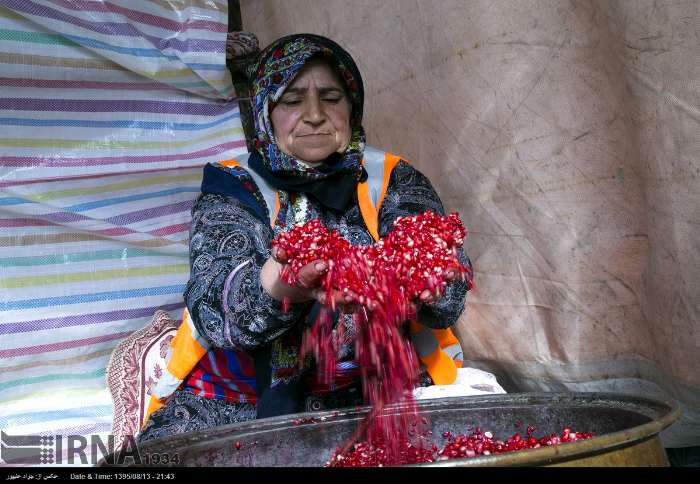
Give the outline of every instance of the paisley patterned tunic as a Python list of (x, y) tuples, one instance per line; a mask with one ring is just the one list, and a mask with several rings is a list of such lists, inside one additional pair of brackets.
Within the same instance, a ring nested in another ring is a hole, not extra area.
[[(278, 231), (300, 219), (318, 218), (329, 228), (337, 230), (342, 237), (357, 245), (373, 244), (373, 240), (365, 225), (356, 200), (343, 213), (326, 208), (312, 198), (298, 193), (287, 210), (279, 216), (284, 220), (273, 229), (267, 219), (265, 205), (251, 178), (241, 170), (238, 174), (254, 196), (258, 206), (249, 200), (205, 192), (195, 201), (190, 239), (191, 274), (184, 296), (193, 321), (200, 333), (216, 347), (237, 350), (252, 351), (278, 340), (303, 325), (313, 303), (292, 304), (287, 312), (283, 311), (281, 303), (271, 298), (261, 286), (260, 272), (271, 251), (271, 242)], [(256, 418), (255, 405), (201, 397), (185, 389), (177, 391), (166, 405), (152, 415), (147, 425), (139, 435), (140, 442), (163, 436)], [(390, 231), (397, 217), (418, 214), (428, 209), (444, 215), (443, 205), (428, 179), (403, 160), (392, 171), (386, 195), (379, 211), (379, 233), (382, 238)], [(442, 298), (431, 304), (422, 305), (417, 318), (423, 325), (434, 328), (447, 328), (455, 323), (464, 309), (467, 290), (466, 283), (459, 281), (449, 285)], [(331, 392), (321, 398), (308, 396), (306, 404), (307, 411), (362, 404), (362, 393), (354, 387), (340, 392)], [(339, 323), (345, 325), (347, 338), (342, 348), (340, 360), (353, 358), (353, 328), (352, 318), (348, 317)], [(471, 265), (463, 250), (459, 250), (459, 257), (464, 265)]]

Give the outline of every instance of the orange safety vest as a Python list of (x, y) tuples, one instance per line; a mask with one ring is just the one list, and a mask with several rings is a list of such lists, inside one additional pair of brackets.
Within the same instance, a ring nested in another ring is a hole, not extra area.
[[(143, 424), (147, 422), (150, 414), (163, 406), (167, 398), (178, 388), (204, 355), (208, 352), (211, 346), (197, 331), (191, 320), (188, 310), (184, 309), (182, 322), (170, 345), (166, 368), (162, 377), (153, 390)], [(460, 343), (450, 329), (430, 329), (415, 321), (410, 323), (410, 334), (418, 356), (435, 384), (442, 385), (455, 383), (457, 375), (457, 368), (462, 366), (462, 353)], [(365, 223), (374, 240), (379, 241), (378, 224), (378, 212), (387, 190), (391, 173), (401, 157), (366, 146), (363, 163), (368, 175), (367, 180), (357, 186), (359, 207)], [(246, 170), (256, 183), (268, 207), (271, 224), (274, 225), (280, 206), (278, 192), (252, 170)], [(219, 162), (224, 166), (241, 166), (247, 169), (247, 161), (249, 154), (245, 154), (237, 159)]]

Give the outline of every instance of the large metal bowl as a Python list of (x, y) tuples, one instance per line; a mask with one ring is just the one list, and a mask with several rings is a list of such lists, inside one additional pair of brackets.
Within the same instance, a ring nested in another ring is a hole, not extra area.
[[(558, 432), (568, 425), (575, 430), (595, 433), (595, 438), (550, 447), (421, 465), (442, 466), (529, 466), (554, 465), (577, 466), (665, 466), (668, 461), (658, 434), (680, 417), (680, 410), (675, 402), (603, 393), (536, 393), (450, 398), (419, 401), (420, 414), (427, 418), (438, 446), (443, 445), (442, 433), (447, 430), (454, 434), (465, 433), (468, 428), (479, 427), (505, 439), (517, 431), (523, 432), (527, 425), (535, 426), (537, 436)], [(197, 432), (183, 434), (149, 442), (139, 448), (144, 464), (194, 466), (297, 466), (310, 467), (323, 466), (336, 448), (345, 444), (369, 409), (365, 408), (298, 414), (258, 420)], [(298, 419), (311, 419), (315, 422), (299, 424)], [(402, 407), (396, 404), (391, 411), (400, 412)], [(517, 421), (521, 423), (520, 429), (515, 427)]]

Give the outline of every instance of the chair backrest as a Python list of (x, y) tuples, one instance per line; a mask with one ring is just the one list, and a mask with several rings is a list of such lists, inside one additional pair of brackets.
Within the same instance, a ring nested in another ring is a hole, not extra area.
[(167, 349), (181, 322), (171, 318), (167, 312), (159, 310), (154, 313), (152, 322), (144, 328), (135, 332), (119, 343), (113, 352), (106, 370), (108, 387), (114, 403), (112, 433), (115, 438), (115, 451), (123, 445), (126, 437), (136, 435), (143, 421), (152, 389), (158, 382), (166, 365)]

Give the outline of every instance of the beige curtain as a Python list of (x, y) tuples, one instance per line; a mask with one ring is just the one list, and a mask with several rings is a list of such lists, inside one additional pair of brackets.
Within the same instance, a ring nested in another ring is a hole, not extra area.
[(476, 267), (476, 286), (457, 330), (469, 364), (494, 372), (510, 391), (616, 391), (678, 399), (684, 410), (683, 420), (662, 435), (668, 447), (700, 445), (700, 1), (663, 0), (361, 0), (241, 0), (244, 29), (257, 33), (263, 45), (282, 35), (295, 32), (315, 32), (337, 40), (357, 58), (366, 85), (366, 127), (370, 144), (401, 154), (430, 177), (449, 211), (458, 211), (470, 231), (465, 246)]

